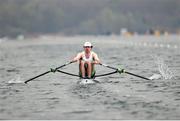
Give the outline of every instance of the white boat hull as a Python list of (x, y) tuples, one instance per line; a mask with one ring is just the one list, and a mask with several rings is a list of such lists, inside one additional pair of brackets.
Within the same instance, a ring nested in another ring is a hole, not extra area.
[(98, 81), (93, 79), (79, 79), (81, 80), (77, 83), (84, 85), (89, 84), (93, 84), (98, 83)]

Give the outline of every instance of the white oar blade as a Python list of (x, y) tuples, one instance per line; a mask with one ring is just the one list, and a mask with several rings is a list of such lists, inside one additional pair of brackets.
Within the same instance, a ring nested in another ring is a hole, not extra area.
[(22, 80), (21, 76), (19, 75), (17, 76), (16, 76), (12, 79), (7, 82), (10, 84), (15, 84), (20, 83), (24, 83)]

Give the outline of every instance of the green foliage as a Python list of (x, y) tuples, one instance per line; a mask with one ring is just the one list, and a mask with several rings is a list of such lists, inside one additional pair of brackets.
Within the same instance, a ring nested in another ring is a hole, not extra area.
[(61, 32), (67, 34), (110, 34), (112, 33), (119, 34), (121, 28), (126, 28), (131, 31), (144, 32), (148, 29), (158, 27), (172, 31), (180, 28), (179, 6), (180, 4), (179, 0), (153, 0), (149, 1), (141, 0), (0, 0), (0, 37), (5, 36), (10, 36), (15, 37), (20, 34), (45, 33), (55, 33)]

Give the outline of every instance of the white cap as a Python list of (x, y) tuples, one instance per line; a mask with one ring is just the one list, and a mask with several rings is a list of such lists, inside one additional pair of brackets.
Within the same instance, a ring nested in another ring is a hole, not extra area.
[(85, 42), (84, 45), (84, 47), (88, 47), (86, 46), (92, 47), (91, 43), (89, 42)]

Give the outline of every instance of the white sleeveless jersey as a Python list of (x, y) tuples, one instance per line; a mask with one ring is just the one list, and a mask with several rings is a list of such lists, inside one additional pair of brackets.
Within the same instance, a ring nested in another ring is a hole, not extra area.
[(95, 59), (93, 59), (93, 55), (91, 51), (89, 57), (88, 58), (85, 54), (85, 52), (83, 52), (82, 59), (83, 61), (87, 62), (91, 62)]

